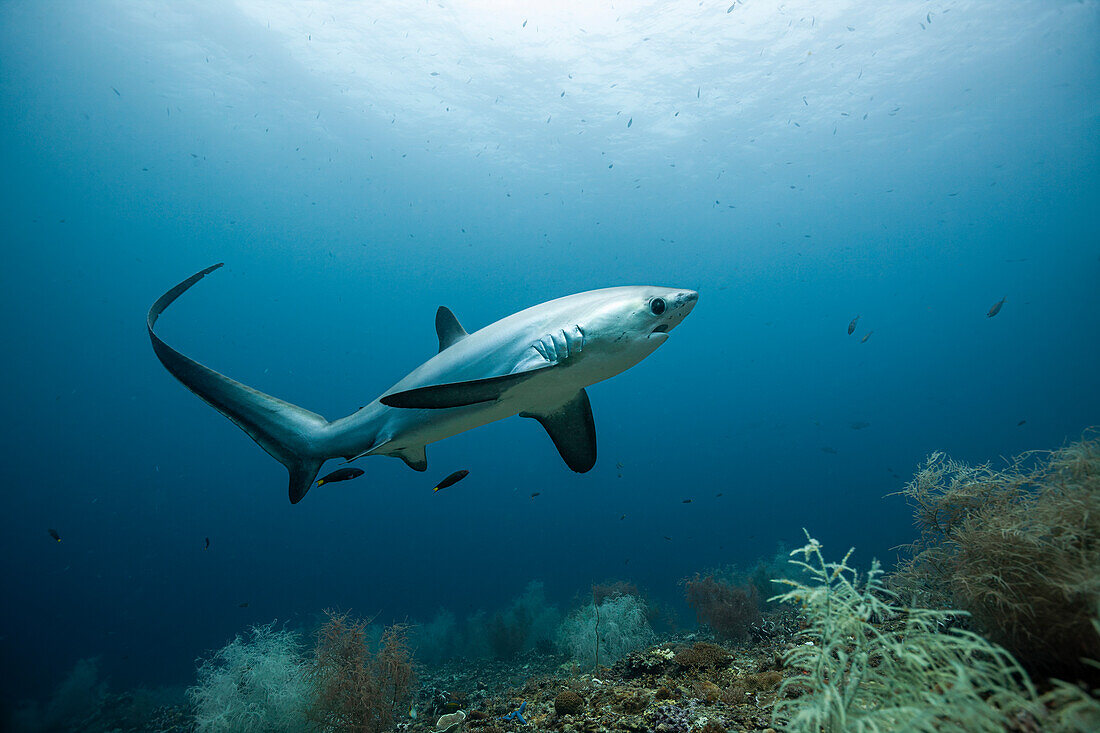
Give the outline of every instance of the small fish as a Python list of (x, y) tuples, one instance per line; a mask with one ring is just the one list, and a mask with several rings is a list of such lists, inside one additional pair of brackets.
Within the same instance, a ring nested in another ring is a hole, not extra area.
[(1020, 420), (1017, 424), (1017, 427), (1023, 426), (1028, 421), (1024, 420)]
[(684, 504), (688, 504), (692, 503), (692, 499), (685, 499), (681, 502)]
[(49, 534), (56, 542), (62, 542), (58, 532), (55, 529), (51, 528), (47, 530)]
[(523, 22), (521, 27), (525, 28), (528, 22), (528, 21), (526, 18)]
[(327, 482), (335, 482), (344, 481), (356, 478), (364, 474), (362, 469), (351, 467), (337, 469), (337, 470), (317, 480), (316, 486), (319, 486)]
[(867, 342), (871, 335), (872, 335), (873, 331), (870, 331), (862, 337), (861, 342), (862, 343), (863, 343)]
[(850, 429), (855, 430), (860, 430), (871, 426), (871, 423), (864, 421), (854, 421), (849, 424)]
[(666, 541), (670, 541), (673, 539), (669, 536), (663, 536), (663, 537)]
[(536, 497), (540, 496), (541, 492), (534, 492), (530, 495), (532, 499)]
[(626, 516), (627, 516), (626, 514), (622, 514), (620, 517), (620, 521), (625, 520)]
[(632, 124), (632, 116), (628, 121), (627, 128), (630, 128)]
[(1006, 298), (1003, 298), (992, 306), (988, 312), (987, 315), (988, 318), (992, 318), (998, 314), (1002, 308), (1004, 303), (1006, 302)]
[(829, 446), (824, 446), (820, 449), (824, 452), (828, 454), (837, 454), (837, 450)]
[(724, 493), (720, 492), (715, 495), (717, 497), (722, 497)]
[(238, 608), (248, 608), (249, 604), (248, 602), (242, 602), (238, 604)]
[(469, 470), (459, 470), (449, 475), (433, 488), (433, 493), (449, 487), (468, 476)]
[(121, 95), (118, 89), (112, 86), (111, 88), (116, 95), (120, 97), (121, 97)]
[(731, 13), (735, 8), (736, 6), (736, 1), (735, 3), (731, 4), (727, 10), (727, 14)]
[(205, 539), (204, 550), (208, 550), (210, 545), (210, 539), (209, 537), (205, 537)]
[(858, 321), (861, 317), (858, 315), (851, 320), (848, 326), (848, 330), (847, 331), (848, 335), (852, 335), (856, 328)]

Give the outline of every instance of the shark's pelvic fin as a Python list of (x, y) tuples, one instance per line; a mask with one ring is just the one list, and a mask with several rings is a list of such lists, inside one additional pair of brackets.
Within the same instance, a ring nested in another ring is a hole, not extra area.
[(391, 454), (403, 459), (406, 465), (416, 471), (422, 472), (427, 470), (427, 460), (425, 446), (414, 447), (404, 448)]
[(391, 407), (414, 409), (441, 409), (465, 406), (498, 400), (505, 391), (527, 380), (546, 369), (556, 368), (554, 364), (531, 370), (490, 378), (428, 386), (386, 395), (380, 398), (381, 404)]
[(544, 427), (567, 466), (575, 472), (585, 473), (593, 467), (597, 458), (595, 425), (589, 399), (585, 389), (581, 389), (570, 399), (553, 410), (538, 413), (530, 412), (522, 412), (519, 416), (537, 419)]
[(440, 306), (437, 311), (435, 320), (440, 352), (464, 338), (468, 335), (451, 310), (444, 306)]
[(289, 495), (291, 503), (299, 502), (309, 489), (326, 457), (320, 447), (320, 430), (328, 423), (323, 417), (235, 381), (185, 356), (163, 342), (153, 330), (158, 318), (171, 303), (206, 275), (221, 267), (220, 263), (203, 270), (180, 283), (160, 297), (148, 312), (147, 327), (154, 351), (165, 368), (191, 391), (231, 420), (267, 452), (285, 465), (289, 473)]

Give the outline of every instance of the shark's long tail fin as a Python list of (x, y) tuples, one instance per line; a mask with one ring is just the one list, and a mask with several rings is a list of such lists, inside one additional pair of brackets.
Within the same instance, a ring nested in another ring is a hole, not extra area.
[(167, 370), (191, 391), (231, 420), (267, 452), (285, 465), (289, 473), (289, 495), (291, 503), (299, 502), (309, 489), (326, 456), (323, 445), (322, 428), (329, 423), (321, 416), (248, 387), (202, 365), (178, 352), (163, 342), (153, 331), (159, 315), (177, 298), (205, 276), (221, 267), (220, 263), (203, 270), (180, 283), (160, 297), (151, 307), (147, 320), (149, 334), (155, 353)]

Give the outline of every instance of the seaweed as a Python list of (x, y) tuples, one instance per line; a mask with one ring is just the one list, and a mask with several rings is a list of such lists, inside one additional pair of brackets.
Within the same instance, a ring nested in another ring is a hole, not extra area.
[(751, 627), (761, 622), (759, 594), (757, 587), (751, 583), (741, 586), (716, 578), (714, 574), (702, 575), (698, 573), (693, 578), (684, 578), (681, 582), (685, 589), (685, 597), (690, 607), (695, 610), (698, 622), (707, 626), (723, 640), (742, 640), (748, 637)]
[[(810, 584), (783, 579), (791, 589), (774, 600), (800, 605), (807, 627), (795, 637), (799, 643), (783, 657), (787, 669), (773, 711), (773, 724), (795, 731), (1002, 731), (1022, 719), (1039, 720), (1044, 713), (1036, 691), (1024, 670), (1006, 650), (969, 631), (945, 627), (955, 612), (902, 607), (883, 584), (883, 570), (876, 560), (864, 576), (848, 565), (852, 550), (839, 562), (825, 562), (820, 544), (807, 533), (807, 545), (791, 554), (803, 557), (792, 561), (809, 575)], [(900, 622), (898, 632), (886, 630), (886, 622)]]
[(186, 691), (194, 707), (196, 728), (200, 731), (236, 731), (307, 730), (306, 711), (310, 690), (305, 674), (307, 663), (302, 653), (299, 635), (293, 631), (276, 629), (274, 622), (267, 625), (254, 626), (246, 637), (239, 636), (199, 664), (197, 683)]
[(411, 656), (407, 644), (407, 627), (399, 624), (387, 627), (383, 632), (376, 650), (372, 652), (367, 645), (367, 625), (371, 622), (348, 618), (348, 614), (326, 611), (328, 619), (318, 631), (313, 664), (310, 676), (313, 687), (313, 701), (308, 711), (310, 720), (320, 728), (367, 733), (380, 733), (391, 728), (409, 700), (415, 679)]

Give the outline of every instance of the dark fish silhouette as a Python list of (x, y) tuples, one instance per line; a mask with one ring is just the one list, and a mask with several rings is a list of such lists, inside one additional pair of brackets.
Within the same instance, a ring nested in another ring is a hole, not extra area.
[(433, 489), (434, 492), (450, 487), (467, 476), (469, 472), (468, 470), (460, 470), (451, 474), (445, 478), (437, 485)]
[(351, 467), (344, 467), (336, 470), (318, 480), (316, 484), (319, 486), (325, 483), (344, 481), (356, 478), (364, 474), (362, 469)]
[(991, 318), (995, 316), (999, 313), (1002, 308), (1004, 303), (1006, 302), (1006, 298), (1003, 298), (992, 306), (987, 313), (987, 317)]
[(49, 534), (57, 543), (61, 541), (59, 534), (55, 529), (51, 528), (47, 530)]
[(210, 539), (211, 538), (207, 537), (205, 539), (204, 550), (208, 550), (210, 545)]
[(534, 492), (530, 495), (532, 499), (540, 495), (541, 492)]
[(238, 604), (239, 609), (240, 608), (246, 608), (250, 605), (249, 604), (248, 602), (242, 602)]
[(861, 342), (861, 343), (865, 343), (869, 339), (873, 332), (874, 331), (870, 331), (862, 337)]
[(684, 504), (688, 504), (692, 503), (692, 499), (685, 499), (681, 502)]
[(851, 320), (848, 326), (848, 330), (847, 331), (848, 335), (852, 335), (856, 328), (857, 323), (860, 317), (858, 314), (856, 317)]
[(1017, 427), (1022, 426), (1028, 421), (1024, 420), (1021, 420), (1017, 423)]

